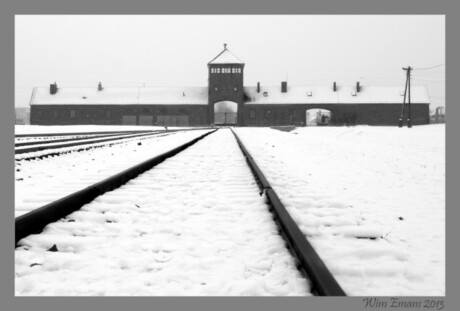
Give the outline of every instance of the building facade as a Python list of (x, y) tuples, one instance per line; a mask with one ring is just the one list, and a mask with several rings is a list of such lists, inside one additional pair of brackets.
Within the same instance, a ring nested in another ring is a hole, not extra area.
[[(30, 103), (30, 124), (51, 125), (90, 124), (125, 125), (194, 126), (226, 125), (247, 126), (282, 126), (286, 125), (305, 126), (311, 123), (310, 118), (314, 119), (323, 114), (321, 125), (350, 125), (357, 124), (380, 125), (397, 125), (400, 118), (404, 96), (403, 87), (385, 87), (356, 85), (350, 86), (342, 86), (334, 82), (325, 87), (289, 86), (285, 80), (278, 86), (244, 86), (244, 74), (245, 64), (224, 46), (224, 50), (208, 63), (208, 87), (170, 87), (104, 88), (100, 82), (96, 88), (59, 88), (55, 82), (48, 88), (34, 88)], [(412, 124), (426, 124), (430, 123), (429, 110), (430, 99), (425, 87), (415, 86), (411, 88), (411, 101), (410, 110)], [(406, 119), (409, 107), (406, 107)]]

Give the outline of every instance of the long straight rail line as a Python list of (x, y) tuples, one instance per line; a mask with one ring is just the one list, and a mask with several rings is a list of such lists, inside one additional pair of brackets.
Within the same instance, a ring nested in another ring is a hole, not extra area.
[(102, 138), (104, 139), (92, 138), (98, 140), (90, 141), (82, 141), (80, 140), (63, 144), (55, 145), (51, 145), (42, 146), (44, 145), (35, 146), (27, 148), (19, 149), (15, 149), (15, 154), (21, 154), (54, 149), (72, 147), (76, 146), (93, 144), (111, 141), (120, 140), (128, 138), (133, 138), (145, 136), (159, 134), (154, 132), (150, 133), (151, 132), (147, 133), (137, 134), (133, 134), (126, 136), (118, 137)]
[[(45, 145), (49, 144), (66, 142), (75, 141), (82, 141), (94, 139), (105, 138), (116, 136), (130, 135), (133, 133), (117, 133), (115, 134), (105, 134), (90, 136), (77, 137), (69, 138), (58, 139), (44, 140), (28, 142), (23, 142), (15, 143), (15, 147), (20, 147), (38, 145)], [(148, 133), (155, 134), (163, 131), (152, 131)]]
[(16, 218), (15, 221), (15, 243), (27, 236), (41, 231), (47, 225), (60, 219), (81, 208), (83, 205), (88, 203), (101, 194), (119, 187), (139, 175), (171, 157), (186, 149), (205, 137), (215, 132), (217, 128), (169, 151), (145, 161), (84, 189), (41, 207)]
[(75, 132), (53, 133), (44, 133), (22, 134), (15, 134), (15, 138), (34, 137), (42, 137), (61, 136), (84, 135), (108, 134), (114, 134), (119, 133), (117, 134), (128, 133), (138, 133), (151, 132), (155, 130), (132, 130), (130, 131), (110, 131), (88, 132)]
[(265, 193), (273, 209), (274, 214), (286, 240), (300, 262), (301, 266), (312, 281), (313, 291), (322, 296), (347, 296), (322, 260), (303, 234), (282, 203), (264, 175), (256, 163), (235, 132), (232, 130), (240, 148), (245, 156), (248, 164), (259, 182), (260, 186)]

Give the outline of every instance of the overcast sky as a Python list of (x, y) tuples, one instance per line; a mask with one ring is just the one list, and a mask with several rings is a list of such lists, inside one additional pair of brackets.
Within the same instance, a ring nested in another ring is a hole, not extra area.
[(431, 109), (445, 104), (445, 17), (440, 15), (213, 15), (17, 15), (15, 20), (15, 107), (28, 107), (33, 86), (47, 86), (54, 81), (61, 87), (96, 87), (100, 80), (104, 86), (172, 86), (176, 85), (207, 86), (207, 63), (222, 51), (224, 42), (230, 51), (245, 62), (244, 86), (254, 85), (259, 81), (264, 85), (277, 85), (287, 79), (289, 85), (331, 85), (334, 80), (340, 85), (352, 85), (358, 80), (363, 85), (395, 85), (404, 88), (405, 76), (402, 67), (415, 67), (412, 83), (426, 85), (432, 100)]

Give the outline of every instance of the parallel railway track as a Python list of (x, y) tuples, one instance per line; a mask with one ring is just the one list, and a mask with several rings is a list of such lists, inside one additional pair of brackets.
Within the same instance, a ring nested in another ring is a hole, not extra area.
[[(21, 142), (15, 143), (15, 147), (19, 147), (39, 145), (44, 145), (48, 144), (68, 142), (83, 141), (87, 140), (105, 138), (117, 136), (121, 137), (124, 136), (132, 135), (132, 133), (117, 133), (116, 134), (112, 134), (90, 135), (85, 135), (69, 138), (50, 139), (44, 140)], [(157, 133), (162, 131), (150, 131), (147, 133), (153, 133), (151, 134)]]
[[(311, 292), (316, 295), (327, 296), (341, 296), (346, 295), (320, 258), (308, 242), (285, 208), (261, 171), (237, 135), (233, 133), (240, 149), (244, 156), (256, 182), (269, 201), (270, 209), (285, 241), (292, 254), (297, 259), (299, 270), (306, 274)], [(86, 204), (105, 193), (117, 188), (168, 159), (174, 161), (179, 154), (215, 131), (211, 131), (201, 136), (168, 152), (162, 154), (84, 189), (16, 218), (15, 222), (16, 232), (15, 243), (20, 246), (20, 240), (30, 235), (40, 233), (45, 226), (66, 217)]]

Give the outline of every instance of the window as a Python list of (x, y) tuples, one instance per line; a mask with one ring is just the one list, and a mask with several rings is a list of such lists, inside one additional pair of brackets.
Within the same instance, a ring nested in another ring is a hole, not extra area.
[(220, 68), (216, 68), (216, 73), (220, 73)]
[(271, 115), (271, 111), (269, 110), (267, 110), (265, 115), (266, 119), (270, 119)]
[(234, 90), (235, 92), (239, 90), (238, 89), (237, 87), (234, 87)]
[(213, 89), (217, 92), (218, 91), (218, 87), (216, 87)]
[(71, 119), (75, 119), (76, 117), (76, 111), (74, 110), (70, 110), (70, 117)]
[(255, 119), (255, 109), (250, 109), (250, 117), (251, 119)]

